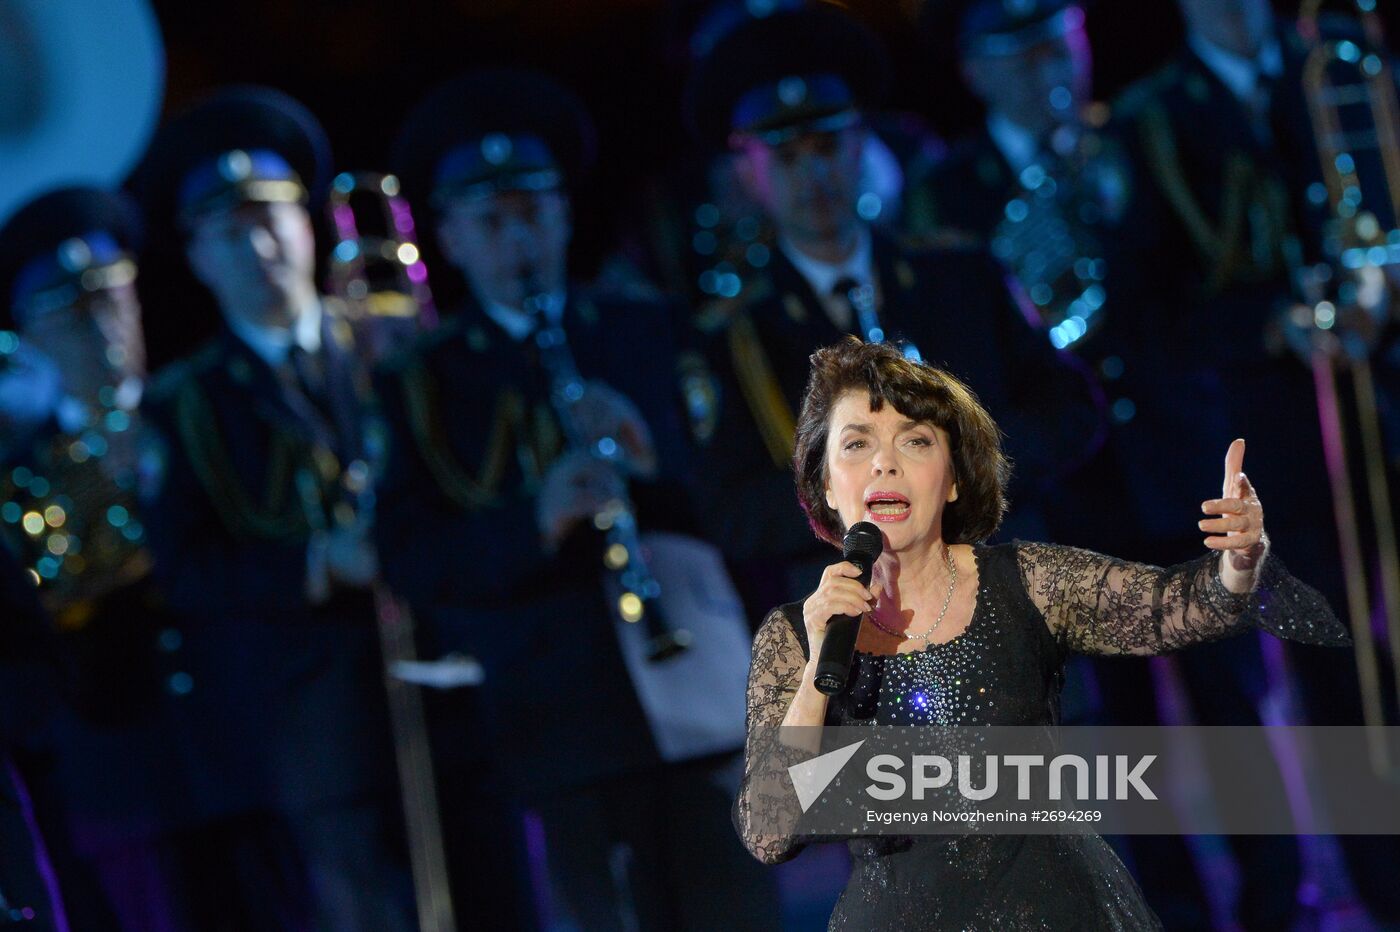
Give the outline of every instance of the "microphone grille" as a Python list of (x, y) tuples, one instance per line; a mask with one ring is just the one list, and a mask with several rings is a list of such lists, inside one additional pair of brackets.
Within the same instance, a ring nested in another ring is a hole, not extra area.
[(843, 540), (843, 558), (848, 561), (858, 558), (868, 565), (873, 564), (879, 557), (883, 549), (883, 540), (880, 530), (871, 522), (863, 521), (855, 524), (848, 530)]

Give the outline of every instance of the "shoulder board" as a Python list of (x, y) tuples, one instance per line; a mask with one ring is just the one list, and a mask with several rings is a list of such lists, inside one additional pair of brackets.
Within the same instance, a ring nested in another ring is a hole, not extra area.
[(765, 275), (747, 283), (738, 296), (723, 298), (719, 298), (702, 305), (693, 318), (695, 327), (702, 333), (715, 333), (727, 327), (734, 317), (761, 301), (772, 297), (774, 290), (771, 280)]
[(218, 363), (222, 354), (221, 347), (217, 341), (210, 341), (191, 354), (164, 367), (152, 377), (145, 391), (146, 398), (157, 402), (170, 399), (184, 385), (214, 368)]

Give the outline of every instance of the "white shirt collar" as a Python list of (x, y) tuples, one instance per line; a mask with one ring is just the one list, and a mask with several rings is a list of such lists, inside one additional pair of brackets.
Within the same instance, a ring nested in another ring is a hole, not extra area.
[(320, 302), (316, 300), (301, 313), (291, 327), (261, 326), (231, 316), (226, 318), (230, 330), (271, 368), (277, 368), (284, 363), (293, 342), (308, 353), (317, 353), (321, 346), (321, 327), (323, 312)]
[[(486, 314), (502, 328), (516, 343), (525, 340), (536, 328), (531, 315), (525, 311), (495, 302), (482, 302), (482, 306)], [(562, 319), (566, 298), (565, 292), (561, 290), (549, 293), (545, 311), (551, 323), (556, 324)]]
[(1038, 149), (1036, 138), (1032, 133), (998, 112), (992, 112), (987, 119), (987, 128), (992, 140), (1010, 167), (1018, 175), (1035, 161)]
[(1275, 78), (1282, 73), (1283, 62), (1281, 46), (1276, 36), (1271, 33), (1266, 36), (1256, 57), (1249, 59), (1222, 48), (1196, 33), (1188, 35), (1188, 45), (1212, 73), (1240, 100), (1248, 101), (1253, 97), (1259, 73)]
[(783, 236), (779, 240), (779, 246), (783, 253), (807, 282), (817, 296), (824, 302), (830, 298), (833, 288), (841, 279), (849, 277), (859, 284), (871, 284), (873, 280), (872, 253), (872, 239), (868, 227), (862, 224), (858, 227), (856, 244), (849, 257), (842, 263), (834, 265), (811, 258), (802, 252)]

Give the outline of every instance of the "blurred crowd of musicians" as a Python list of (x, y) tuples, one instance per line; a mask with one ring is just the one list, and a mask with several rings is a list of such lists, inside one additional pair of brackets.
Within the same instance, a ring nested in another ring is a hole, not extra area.
[[(38, 196), (0, 230), (0, 666), (0, 926), (57, 930), (414, 929), (415, 911), (450, 894), (462, 927), (538, 928), (552, 916), (585, 929), (778, 929), (775, 875), (749, 858), (729, 824), (740, 750), (749, 629), (774, 605), (802, 598), (833, 558), (796, 507), (790, 463), (809, 354), (846, 334), (890, 342), (965, 379), (1003, 428), (1016, 471), (1004, 537), (1052, 540), (1167, 565), (1196, 555), (1200, 535), (1183, 525), (1228, 438), (1246, 436), (1269, 501), (1272, 544), (1341, 610), (1347, 601), (1307, 351), (1319, 338), (1292, 310), (1326, 286), (1328, 197), (1303, 88), (1304, 37), (1260, 0), (1179, 0), (1187, 38), (1173, 58), (1110, 105), (1092, 101), (1083, 8), (1059, 0), (981, 0), (939, 10), (936, 28), (987, 115), (977, 131), (945, 148), (880, 108), (891, 70), (875, 35), (834, 5), (719, 3), (697, 30), (685, 103), (695, 154), (646, 178), (629, 237), (594, 283), (570, 274), (571, 192), (588, 171), (595, 140), (587, 114), (569, 89), (535, 71), (474, 70), (434, 90), (399, 129), (390, 166), (405, 286), (396, 304), (383, 281), (340, 277), (370, 245), (329, 241), (330, 146), (313, 114), (269, 87), (225, 88), (167, 122), (125, 191), (66, 188)], [(1175, 669), (1201, 724), (1257, 725), (1267, 690), (1295, 686), (1297, 723), (1360, 724), (1362, 698), (1351, 654), (1288, 644), (1283, 670), (1248, 636), (1197, 649)], [(1400, 433), (1396, 266), (1377, 261), (1342, 287), (1332, 342), (1370, 358), (1393, 472)], [(1243, 929), (1288, 929), (1307, 905), (1296, 837), (1228, 838), (1241, 880), (1234, 916)], [(1064, 720), (1154, 724), (1160, 711), (1146, 659), (1082, 660), (1070, 669)], [(1211, 929), (1211, 908), (1181, 836), (1124, 839), (1126, 859), (1168, 929)], [(1373, 915), (1400, 923), (1400, 844), (1391, 837), (1340, 838), (1350, 882)], [(149, 372), (146, 337), (217, 307), (216, 335), (184, 358)], [(1384, 197), (1365, 192), (1381, 233), (1400, 228)], [(447, 304), (427, 302), (421, 256)]]

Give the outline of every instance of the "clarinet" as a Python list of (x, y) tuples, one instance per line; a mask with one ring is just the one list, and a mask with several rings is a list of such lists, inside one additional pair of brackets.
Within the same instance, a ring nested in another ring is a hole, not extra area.
[[(694, 638), (688, 629), (669, 626), (659, 603), (661, 587), (647, 565), (634, 515), (634, 508), (624, 491), (595, 514), (593, 524), (607, 535), (602, 563), (620, 584), (621, 593), (612, 608), (624, 623), (643, 623), (647, 636), (648, 660), (656, 664), (686, 652)], [(613, 465), (620, 464), (623, 453), (620, 443), (613, 437), (588, 438), (574, 415), (574, 405), (584, 396), (585, 386), (561, 324), (550, 316), (552, 298), (531, 281), (527, 283), (525, 309), (536, 322), (535, 340), (541, 364), (550, 379), (550, 399), (571, 449), (586, 449), (592, 457)]]

